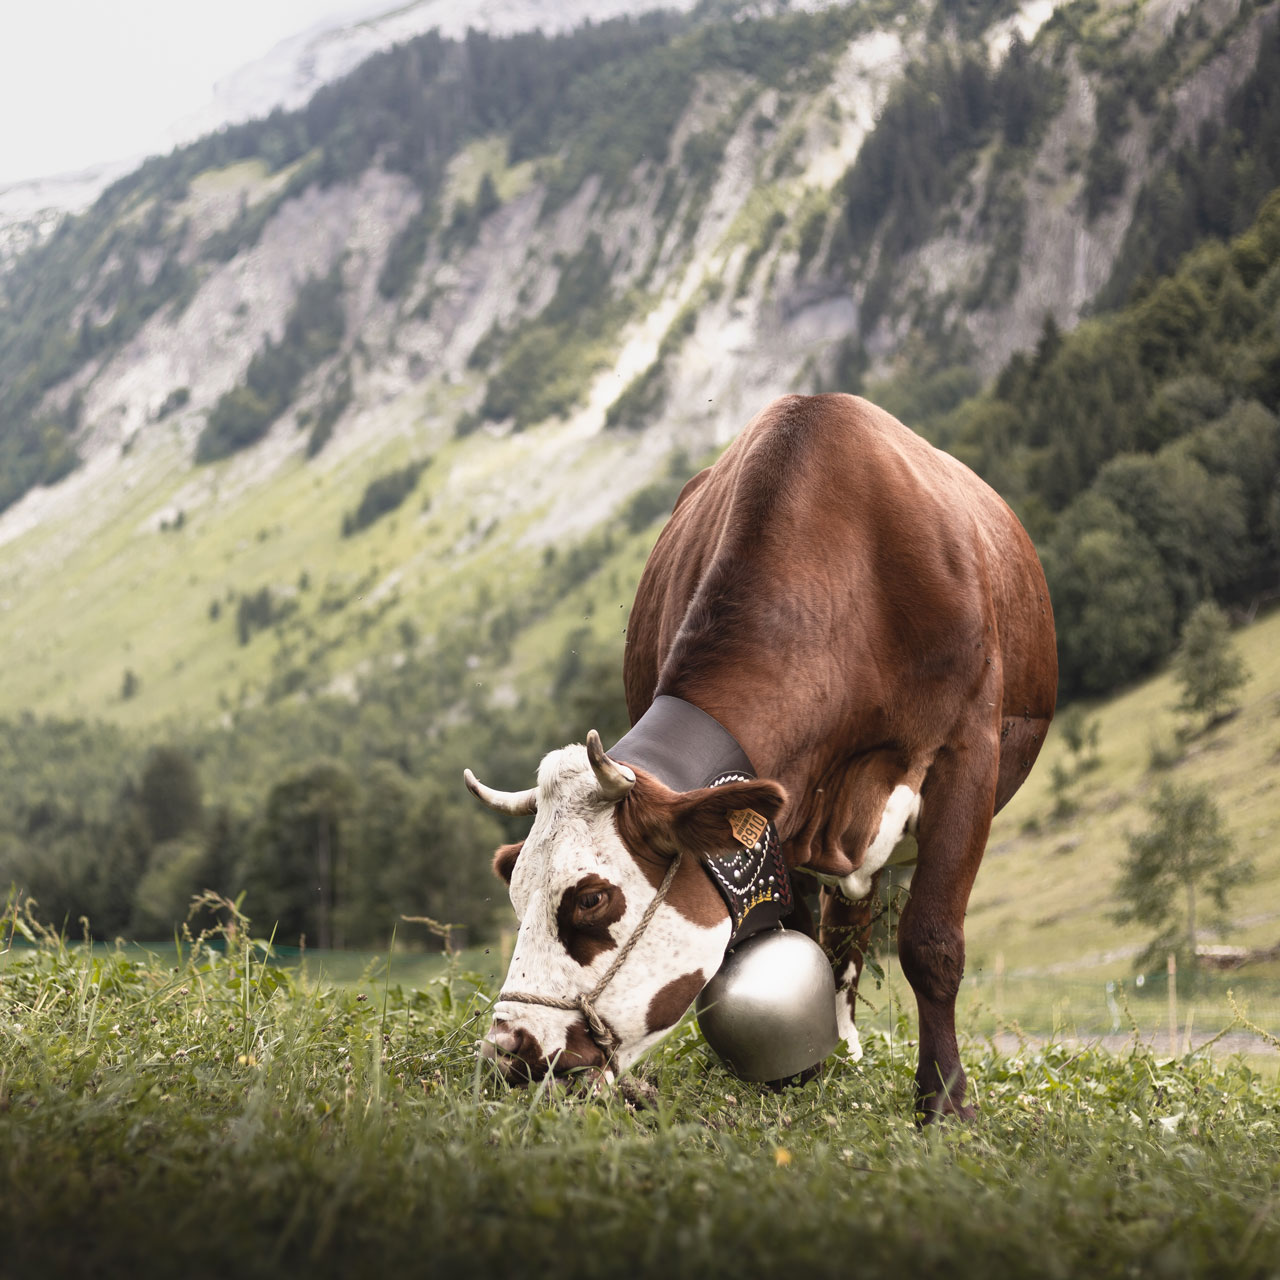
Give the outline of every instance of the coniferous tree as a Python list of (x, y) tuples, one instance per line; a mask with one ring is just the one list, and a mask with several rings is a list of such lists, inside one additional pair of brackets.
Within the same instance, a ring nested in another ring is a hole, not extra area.
[(1174, 657), (1174, 670), (1183, 693), (1176, 709), (1204, 718), (1206, 728), (1223, 719), (1236, 705), (1233, 695), (1250, 679), (1248, 669), (1232, 644), (1227, 617), (1213, 601), (1205, 600), (1193, 611), (1184, 629), (1181, 643)]
[(1140, 968), (1158, 961), (1171, 951), (1179, 955), (1180, 968), (1193, 975), (1197, 944), (1203, 925), (1203, 897), (1207, 897), (1220, 916), (1224, 913), (1230, 892), (1253, 877), (1252, 863), (1233, 857), (1235, 845), (1206, 786), (1179, 787), (1165, 781), (1147, 807), (1153, 821), (1148, 830), (1128, 836), (1129, 853), (1123, 865), (1117, 892), (1122, 904), (1114, 914), (1118, 923), (1138, 922), (1158, 931), (1137, 959)]
[(139, 789), (139, 800), (154, 842), (159, 843), (173, 839), (189, 831), (200, 822), (203, 805), (202, 789), (196, 764), (185, 749), (173, 745), (152, 748), (143, 771)]

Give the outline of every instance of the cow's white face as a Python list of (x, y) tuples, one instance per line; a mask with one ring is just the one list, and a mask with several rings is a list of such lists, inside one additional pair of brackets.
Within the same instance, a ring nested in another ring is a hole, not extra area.
[(720, 965), (732, 930), (727, 911), (698, 856), (732, 845), (729, 811), (751, 807), (771, 818), (786, 798), (776, 783), (755, 781), (684, 793), (673, 792), (645, 773), (623, 768), (628, 790), (620, 799), (610, 799), (585, 746), (570, 746), (545, 756), (539, 769), (534, 826), (523, 844), (499, 849), (494, 868), (508, 880), (520, 928), (503, 991), (572, 1000), (593, 991), (641, 921), (676, 853), (683, 850), (679, 868), (660, 907), (593, 1005), (614, 1038), (613, 1060), (607, 1063), (579, 1011), (499, 999), (483, 1048), (511, 1078), (537, 1079), (549, 1070), (625, 1069), (678, 1021)]

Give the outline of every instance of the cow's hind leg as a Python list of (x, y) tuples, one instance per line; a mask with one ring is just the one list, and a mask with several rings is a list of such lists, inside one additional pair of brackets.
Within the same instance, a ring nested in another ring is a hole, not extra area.
[(879, 872), (872, 878), (870, 891), (864, 899), (852, 902), (838, 889), (823, 886), (821, 893), (820, 922), (820, 942), (831, 961), (837, 987), (836, 1000), (837, 1023), (840, 1035), (855, 1060), (861, 1057), (862, 1051), (855, 1023), (858, 984), (868, 949), (878, 896)]
[(968, 899), (989, 832), (995, 794), (998, 758), (995, 735), (984, 726), (976, 729), (963, 746), (945, 749), (935, 760), (925, 784), (918, 840), (919, 860), (898, 928), (898, 949), (903, 970), (916, 996), (919, 1014), (920, 1059), (916, 1074), (917, 1103), (926, 1120), (949, 1114), (970, 1119), (975, 1109), (965, 1104), (966, 1080), (959, 1056), (955, 1030), (955, 1003), (964, 968), (965, 948), (963, 924)]

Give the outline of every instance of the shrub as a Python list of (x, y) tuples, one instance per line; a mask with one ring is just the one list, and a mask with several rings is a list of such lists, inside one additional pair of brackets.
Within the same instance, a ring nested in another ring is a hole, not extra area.
[(255, 631), (268, 629), (281, 615), (281, 611), (269, 587), (264, 586), (256, 592), (241, 596), (238, 603), (236, 621), (237, 637), (242, 646), (248, 645)]
[(606, 412), (605, 427), (609, 429), (618, 427), (632, 429), (643, 427), (658, 416), (665, 404), (667, 393), (665, 362), (658, 358), (630, 381)]
[(636, 533), (650, 525), (654, 520), (668, 515), (684, 484), (684, 478), (677, 476), (669, 476), (644, 487), (633, 494), (622, 510), (622, 518), (629, 532)]
[(439, 223), (439, 206), (433, 201), (411, 217), (392, 240), (377, 281), (378, 290), (384, 298), (391, 300), (403, 295), (414, 281), (426, 255), (431, 235)]
[(190, 402), (190, 387), (182, 386), (169, 391), (157, 412), (157, 420), (162, 420), (171, 414), (185, 407)]
[(348, 537), (366, 528), (382, 516), (398, 508), (415, 488), (422, 472), (430, 463), (423, 461), (412, 463), (377, 477), (366, 486), (360, 502), (355, 511), (344, 515), (342, 525), (342, 537)]
[(332, 379), (318, 408), (308, 441), (307, 456), (314, 457), (322, 450), (332, 434), (333, 427), (353, 401), (353, 387), (349, 360), (343, 360), (336, 378)]

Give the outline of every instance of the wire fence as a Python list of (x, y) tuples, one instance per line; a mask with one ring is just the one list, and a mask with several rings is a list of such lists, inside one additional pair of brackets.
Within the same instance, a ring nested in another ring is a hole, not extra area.
[(1013, 1030), (1036, 1036), (1075, 1037), (1085, 1039), (1124, 1037), (1137, 1033), (1176, 1052), (1186, 1052), (1225, 1031), (1233, 1032), (1225, 1046), (1231, 1050), (1242, 1048), (1242, 1038), (1252, 1037), (1262, 1053), (1280, 1048), (1280, 976), (1198, 971), (1191, 975), (1157, 971), (1147, 973), (1099, 976), (986, 973), (965, 979), (957, 1011), (967, 1030), (981, 1035)]

